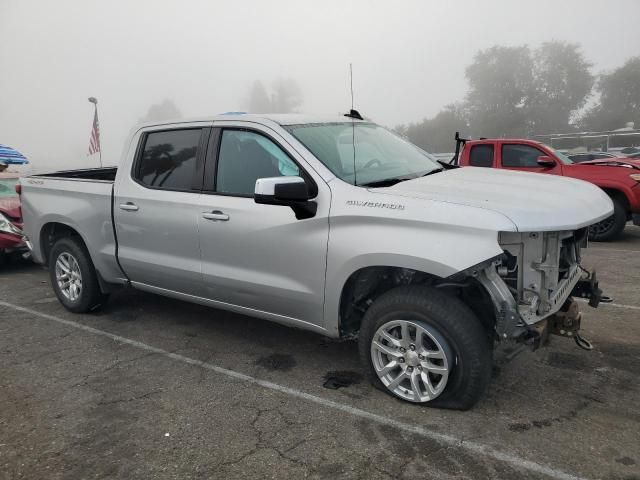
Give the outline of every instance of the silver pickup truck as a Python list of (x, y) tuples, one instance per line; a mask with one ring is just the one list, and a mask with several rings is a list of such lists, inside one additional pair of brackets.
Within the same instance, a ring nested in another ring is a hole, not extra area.
[(35, 260), (49, 267), (52, 286), (61, 303), (71, 312), (87, 312), (99, 308), (118, 284), (254, 316), (338, 338), (358, 338), (360, 355), (375, 386), (405, 400), (445, 408), (469, 409), (482, 395), (489, 383), (493, 349), (499, 341), (523, 342), (537, 348), (552, 333), (579, 338), (580, 315), (571, 293), (586, 297), (597, 307), (600, 291), (594, 276), (580, 267), (580, 250), (586, 243), (586, 227), (612, 214), (612, 203), (600, 189), (588, 183), (561, 177), (477, 168), (456, 168), (441, 162), (382, 127), (353, 115), (325, 118), (296, 115), (255, 116), (238, 114), (217, 116), (201, 120), (139, 126), (132, 132), (118, 168), (66, 171), (29, 177), (22, 180), (22, 202), (25, 230)]

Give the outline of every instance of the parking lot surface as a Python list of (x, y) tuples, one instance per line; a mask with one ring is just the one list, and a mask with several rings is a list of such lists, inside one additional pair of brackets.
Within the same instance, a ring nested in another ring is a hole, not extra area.
[(640, 227), (628, 227), (621, 242), (592, 245), (585, 255), (584, 265), (597, 268), (603, 290), (615, 300), (594, 310), (584, 305), (583, 334), (595, 344), (592, 352), (579, 349), (572, 340), (554, 337), (549, 347), (533, 352), (507, 345), (496, 352), (493, 381), (485, 398), (471, 412), (442, 411), (401, 402), (371, 387), (362, 377), (355, 342), (334, 342), (317, 335), (234, 314), (129, 290), (115, 293), (104, 310), (86, 316), (66, 312), (53, 295), (46, 270), (34, 265), (9, 265), (0, 274), (0, 479), (106, 478), (475, 478), (640, 479)]

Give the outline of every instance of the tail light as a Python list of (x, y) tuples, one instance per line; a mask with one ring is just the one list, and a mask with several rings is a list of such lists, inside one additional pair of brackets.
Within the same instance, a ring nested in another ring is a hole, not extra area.
[(18, 183), (15, 186), (15, 190), (18, 195), (21, 195), (21, 189), (22, 191), (21, 185), (22, 184)]

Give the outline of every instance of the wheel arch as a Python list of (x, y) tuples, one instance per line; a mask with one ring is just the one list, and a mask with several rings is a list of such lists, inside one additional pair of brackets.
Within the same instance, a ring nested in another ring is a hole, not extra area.
[(51, 221), (44, 224), (40, 230), (39, 241), (39, 246), (44, 266), (49, 266), (49, 258), (51, 250), (57, 241), (63, 238), (73, 238), (79, 240), (86, 251), (89, 258), (94, 267), (97, 277), (100, 289), (104, 293), (108, 293), (112, 291), (112, 285), (105, 281), (96, 265), (88, 246), (87, 242), (80, 232), (75, 228), (63, 222), (55, 221)]
[(625, 209), (625, 211), (629, 216), (631, 209), (629, 199), (626, 193), (621, 189), (614, 187), (601, 187), (606, 194), (613, 199), (619, 200), (622, 205)]
[(476, 280), (472, 278), (462, 281), (453, 281), (429, 272), (395, 265), (372, 265), (359, 268), (350, 274), (342, 286), (339, 299), (338, 312), (338, 336), (343, 337), (357, 337), (365, 313), (375, 300), (390, 290), (405, 285), (428, 285), (443, 290), (458, 297), (474, 311), (486, 329), (494, 329), (496, 320), (493, 304), (485, 288)]
[(597, 179), (592, 182), (608, 195), (610, 198), (619, 200), (629, 215), (633, 204), (635, 206), (635, 196), (632, 188), (628, 185), (620, 181), (616, 181), (611, 179)]
[(50, 252), (55, 242), (62, 238), (75, 237), (80, 240), (87, 251), (88, 251), (87, 244), (85, 240), (78, 230), (69, 224), (58, 221), (51, 221), (44, 224), (40, 229), (39, 242), (40, 253), (41, 253), (44, 265), (48, 265)]

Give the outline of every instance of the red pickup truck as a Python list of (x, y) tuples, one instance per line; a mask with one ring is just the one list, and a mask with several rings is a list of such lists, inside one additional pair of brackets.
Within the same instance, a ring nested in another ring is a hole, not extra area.
[(469, 140), (461, 139), (456, 133), (456, 154), (451, 162), (460, 166), (488, 167), (550, 174), (570, 177), (587, 181), (600, 187), (610, 196), (614, 204), (614, 215), (590, 227), (589, 238), (595, 241), (608, 241), (619, 237), (629, 220), (633, 220), (634, 224), (640, 225), (640, 161), (626, 158), (610, 158), (576, 163), (563, 154), (542, 143), (526, 139), (491, 139)]

